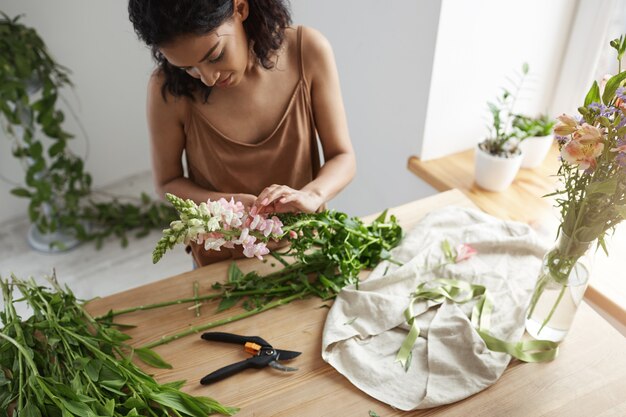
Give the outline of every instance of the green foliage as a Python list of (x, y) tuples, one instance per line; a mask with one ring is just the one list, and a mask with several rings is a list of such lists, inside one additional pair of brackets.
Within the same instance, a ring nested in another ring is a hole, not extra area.
[[(52, 290), (37, 285), (33, 280), (25, 281), (13, 277), (11, 282), (0, 279), (4, 302), (4, 311), (0, 316), (4, 327), (0, 331), (0, 410), (15, 410), (15, 416), (76, 416), (80, 417), (99, 416), (117, 417), (128, 416), (176, 416), (203, 417), (216, 412), (230, 416), (237, 411), (206, 397), (195, 397), (180, 391), (181, 383), (160, 384), (130, 361), (133, 352), (152, 366), (169, 367), (154, 351), (144, 348), (134, 350), (124, 342), (130, 338), (109, 324), (96, 322), (76, 299), (69, 289), (62, 290), (54, 280)], [(17, 315), (14, 304), (24, 299), (33, 310), (33, 315), (25, 321)], [(17, 298), (13, 295), (14, 288), (24, 296)]]
[[(334, 298), (346, 284), (358, 284), (360, 271), (373, 267), (383, 260), (394, 262), (390, 257), (390, 252), (402, 239), (402, 231), (394, 215), (388, 217), (385, 210), (371, 224), (365, 225), (361, 220), (336, 211), (325, 211), (312, 214), (280, 214), (285, 236), (298, 236), (290, 241), (290, 246), (281, 252), (276, 251), (271, 253), (284, 267), (266, 275), (253, 271), (244, 274), (234, 262), (229, 268), (226, 281), (213, 284), (211, 293), (207, 295), (194, 294), (193, 298), (167, 301), (109, 312), (96, 320), (110, 322), (116, 316), (136, 311), (152, 309), (189, 302), (197, 303), (202, 300), (219, 300), (218, 312), (240, 305), (247, 311), (233, 316), (189, 328), (181, 333), (163, 337), (145, 346), (150, 348), (193, 334), (255, 315), (297, 299), (313, 296), (326, 300)], [(187, 220), (199, 218), (200, 214), (195, 204), (170, 196), (170, 201), (181, 209), (179, 227), (166, 230), (155, 251), (159, 259), (168, 247), (174, 244), (183, 236)]]
[(530, 137), (539, 137), (551, 135), (553, 127), (557, 122), (546, 115), (541, 115), (537, 117), (530, 117), (518, 114), (514, 116), (512, 126), (515, 132), (515, 136), (521, 141), (522, 141)]
[(515, 139), (519, 139), (517, 130), (511, 130), (511, 119), (514, 106), (529, 70), (528, 64), (524, 63), (521, 69), (521, 73), (515, 73), (515, 80), (510, 80), (511, 90), (503, 87), (501, 94), (496, 97), (496, 102), (487, 102), (488, 108), (491, 115), (491, 124), (489, 127), (489, 137), (479, 144), (480, 148), (491, 155), (506, 157), (517, 154), (520, 152)]
[(30, 199), (28, 213), (32, 223), (36, 224), (41, 233), (52, 233), (60, 229), (84, 241), (94, 240), (100, 245), (104, 237), (111, 235), (118, 236), (124, 246), (127, 241), (126, 232), (131, 229), (138, 229), (138, 235), (145, 235), (150, 229), (167, 224), (174, 214), (173, 210), (144, 196), (134, 204), (123, 203), (115, 199), (105, 202), (94, 202), (91, 196), (92, 175), (85, 171), (82, 159), (73, 153), (67, 144), (74, 137), (63, 129), (64, 113), (59, 109), (58, 102), (61, 89), (73, 86), (69, 78), (70, 71), (52, 58), (44, 43), (35, 30), (22, 24), (19, 15), (13, 19), (2, 13), (0, 20), (0, 122), (4, 131), (12, 142), (12, 155), (22, 161), (25, 171), (24, 185), (15, 187), (11, 192), (15, 196)]
[(358, 284), (359, 274), (362, 270), (372, 268), (384, 260), (390, 260), (390, 250), (398, 244), (402, 236), (402, 230), (393, 215), (387, 221), (385, 212), (369, 225), (365, 225), (361, 220), (336, 211), (326, 211), (321, 213), (309, 214), (280, 214), (281, 219), (284, 223), (285, 236), (291, 231), (296, 232), (299, 237), (290, 241), (290, 247), (284, 251), (271, 253), (285, 266), (277, 271), (263, 276), (254, 271), (245, 274), (233, 263), (229, 269), (226, 283), (215, 283), (212, 288), (221, 292), (221, 302), (217, 310), (224, 310), (240, 303), (245, 308), (250, 310), (261, 307), (275, 299), (300, 294), (319, 297), (324, 300), (334, 298), (346, 284)]

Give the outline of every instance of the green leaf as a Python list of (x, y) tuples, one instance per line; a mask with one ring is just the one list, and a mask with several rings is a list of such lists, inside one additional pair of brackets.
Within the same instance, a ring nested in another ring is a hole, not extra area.
[(618, 177), (613, 177), (603, 181), (599, 181), (590, 183), (586, 188), (587, 195), (598, 194), (612, 195), (616, 192), (618, 181)]
[(371, 410), (369, 410), (369, 413), (368, 413), (370, 417), (380, 417), (375, 411)]
[(60, 154), (65, 148), (66, 144), (64, 140), (59, 140), (51, 146), (48, 150), (48, 155), (52, 158), (53, 158)]
[(85, 367), (85, 370), (88, 376), (93, 382), (97, 382), (99, 378), (100, 371), (102, 367), (102, 362), (97, 359), (93, 359), (89, 361)]
[(388, 209), (385, 209), (379, 216), (378, 215), (374, 221), (374, 223), (382, 223), (384, 222), (387, 215)]
[(240, 281), (243, 277), (244, 275), (235, 262), (234, 262), (230, 264), (227, 274), (228, 280), (228, 282), (236, 282)]
[(65, 407), (73, 414), (77, 416), (87, 416), (93, 414), (93, 410), (85, 404), (80, 402), (71, 400), (67, 400), (63, 398), (58, 398)]
[(141, 361), (153, 367), (163, 369), (172, 369), (171, 365), (165, 361), (164, 361), (162, 357), (152, 350), (147, 348), (135, 348), (134, 351)]
[(40, 411), (38, 407), (34, 405), (29, 401), (27, 401), (24, 407), (19, 411), (18, 415), (21, 417), (42, 417), (41, 411)]
[(598, 84), (595, 80), (592, 86), (586, 96), (584, 102), (584, 107), (586, 107), (590, 104), (595, 102), (596, 103), (600, 103), (600, 92)]
[(131, 409), (135, 408), (139, 410), (141, 410), (145, 408), (147, 408), (147, 404), (140, 398), (135, 397), (131, 397), (124, 402), (123, 405), (126, 409)]
[(178, 381), (174, 381), (166, 383), (163, 384), (163, 386), (178, 390), (182, 388), (186, 382), (186, 380), (180, 380)]
[(32, 196), (31, 192), (24, 188), (15, 188), (11, 190), (11, 194), (12, 194), (18, 197), (24, 197), (29, 198)]
[(602, 99), (605, 105), (609, 105), (613, 99), (615, 95), (617, 89), (624, 80), (626, 80), (626, 70), (620, 73), (613, 76), (607, 81), (602, 97)]
[(190, 407), (183, 401), (182, 397), (182, 393), (174, 391), (154, 393), (149, 394), (150, 399), (164, 406), (169, 407), (180, 412), (185, 413), (191, 416), (204, 417), (203, 413)]
[(217, 311), (218, 312), (220, 312), (228, 309), (236, 305), (241, 298), (242, 297), (233, 296), (229, 296), (231, 297), (226, 297), (222, 298), (218, 306)]

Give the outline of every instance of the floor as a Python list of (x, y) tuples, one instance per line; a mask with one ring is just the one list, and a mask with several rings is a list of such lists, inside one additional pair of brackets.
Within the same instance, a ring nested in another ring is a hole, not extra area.
[[(122, 248), (118, 240), (112, 238), (105, 242), (101, 250), (97, 250), (94, 244), (83, 244), (67, 252), (51, 254), (35, 251), (28, 244), (26, 238), (30, 224), (25, 216), (0, 225), (0, 276), (7, 279), (11, 274), (24, 279), (32, 276), (39, 282), (45, 282), (45, 277), (51, 275), (54, 269), (60, 283), (67, 284), (78, 297), (85, 300), (100, 296), (105, 296), (190, 270), (192, 266), (191, 257), (184, 252), (182, 247), (168, 252), (156, 265), (152, 264), (152, 251), (161, 234), (160, 230), (154, 230), (147, 237), (136, 239), (131, 237), (128, 247)], [(150, 174), (144, 173), (129, 178), (121, 182), (107, 187), (103, 191), (117, 195), (138, 195), (142, 191), (152, 190)]]
[[(0, 277), (7, 278), (13, 273), (20, 278), (34, 277), (38, 282), (45, 282), (45, 277), (51, 275), (54, 270), (60, 283), (67, 284), (79, 298), (86, 300), (99, 296), (105, 296), (190, 270), (192, 266), (191, 257), (184, 252), (182, 247), (169, 251), (156, 265), (152, 264), (152, 251), (161, 234), (160, 230), (155, 230), (145, 237), (138, 239), (132, 238), (127, 248), (122, 248), (118, 240), (111, 238), (104, 245), (102, 249), (97, 250), (93, 244), (84, 244), (64, 253), (50, 254), (34, 251), (27, 242), (26, 238), (30, 224), (28, 219), (24, 217), (0, 224)], [(614, 236), (609, 239), (611, 257), (606, 257), (601, 251), (597, 253), (592, 273), (594, 284), (608, 294), (622, 306), (626, 305), (626, 260), (623, 256), (626, 252), (626, 224), (621, 224)], [(146, 172), (131, 177), (100, 190), (118, 196), (137, 195), (142, 191), (149, 192), (152, 188), (150, 174)], [(626, 337), (626, 327), (607, 316), (598, 306), (593, 307)]]

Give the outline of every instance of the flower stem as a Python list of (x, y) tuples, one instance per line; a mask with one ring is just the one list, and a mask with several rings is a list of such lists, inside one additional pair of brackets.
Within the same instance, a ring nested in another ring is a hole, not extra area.
[(557, 299), (552, 307), (552, 308), (545, 320), (543, 322), (540, 328), (537, 333), (538, 334), (539, 334), (548, 322), (549, 322), (557, 308), (567, 288), (567, 285), (563, 284), (561, 290)]
[(178, 339), (182, 337), (233, 322), (255, 315), (279, 306), (287, 304), (296, 299), (301, 298), (307, 294), (307, 291), (303, 291), (293, 295), (277, 300), (252, 310), (233, 316), (218, 320), (202, 325), (189, 327), (187, 330), (170, 336), (164, 336), (156, 340), (141, 347), (151, 349)]
[[(174, 305), (208, 300), (225, 297), (225, 293), (216, 293), (203, 296), (195, 296), (190, 298), (186, 298), (139, 306), (117, 310), (112, 310), (105, 314), (94, 318), (99, 321), (117, 316), (134, 312), (159, 308)], [(249, 295), (281, 293), (291, 289), (290, 287), (279, 287), (274, 289), (262, 290), (253, 290), (229, 292), (227, 297), (233, 297)]]

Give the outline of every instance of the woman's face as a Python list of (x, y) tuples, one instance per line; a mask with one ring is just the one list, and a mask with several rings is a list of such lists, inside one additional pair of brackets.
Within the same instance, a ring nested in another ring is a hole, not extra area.
[(241, 15), (236, 11), (233, 17), (211, 32), (204, 35), (188, 35), (182, 36), (159, 48), (169, 63), (185, 71), (191, 76), (199, 79), (206, 85), (210, 87), (222, 88), (233, 87), (240, 83), (248, 66), (250, 56), (248, 39), (243, 27)]

